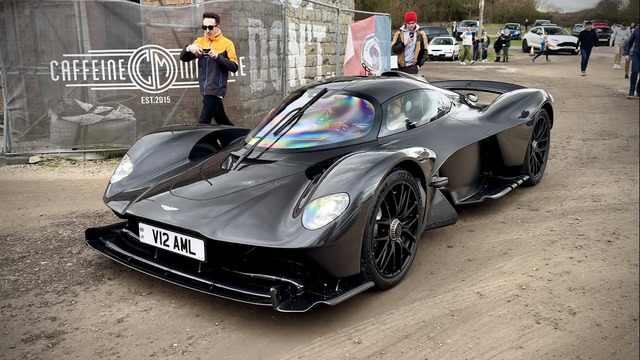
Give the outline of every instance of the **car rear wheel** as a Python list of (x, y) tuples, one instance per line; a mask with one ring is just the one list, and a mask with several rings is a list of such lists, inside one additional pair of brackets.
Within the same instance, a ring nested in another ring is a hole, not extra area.
[(422, 226), (420, 218), (423, 211), (418, 182), (409, 172), (401, 169), (395, 169), (385, 179), (377, 192), (375, 203), (366, 225), (362, 248), (361, 266), (364, 277), (373, 281), (378, 289), (388, 289), (399, 283), (406, 274), (415, 257), (418, 241)]
[(523, 39), (522, 44), (522, 51), (526, 53), (530, 52), (530, 50), (531, 48), (529, 47), (526, 39)]
[(520, 170), (521, 174), (530, 176), (524, 184), (527, 186), (535, 186), (540, 182), (545, 170), (549, 153), (550, 145), (550, 129), (551, 125), (548, 113), (544, 110), (540, 110), (537, 114), (534, 128), (526, 152), (525, 161)]

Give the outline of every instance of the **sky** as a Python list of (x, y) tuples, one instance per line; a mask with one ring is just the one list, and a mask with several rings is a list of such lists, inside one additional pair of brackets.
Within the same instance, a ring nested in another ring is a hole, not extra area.
[(545, 1), (541, 1), (541, 3), (545, 3), (552, 4), (560, 8), (566, 12), (573, 12), (581, 10), (595, 7), (599, 0), (555, 0), (551, 1), (547, 0)]

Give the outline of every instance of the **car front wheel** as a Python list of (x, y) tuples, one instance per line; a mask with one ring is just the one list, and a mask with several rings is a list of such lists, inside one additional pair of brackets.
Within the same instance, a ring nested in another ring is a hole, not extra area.
[(375, 286), (380, 289), (388, 289), (399, 283), (406, 274), (415, 257), (421, 228), (421, 215), (423, 211), (418, 182), (409, 172), (401, 169), (395, 169), (385, 179), (377, 191), (376, 200), (366, 226), (362, 247), (361, 268), (365, 278), (374, 282)]
[(529, 179), (525, 183), (526, 186), (534, 186), (538, 184), (544, 173), (546, 166), (550, 148), (550, 133), (551, 123), (547, 111), (543, 109), (538, 112), (533, 130), (528, 145), (525, 158), (525, 161), (520, 170), (521, 175), (528, 175)]
[(527, 41), (525, 38), (522, 42), (522, 51), (526, 53), (530, 52), (530, 49), (532, 49), (528, 46)]

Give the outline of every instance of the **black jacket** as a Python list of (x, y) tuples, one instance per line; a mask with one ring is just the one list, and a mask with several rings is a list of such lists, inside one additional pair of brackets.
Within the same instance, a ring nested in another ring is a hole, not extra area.
[(595, 29), (589, 30), (591, 31), (585, 30), (581, 31), (578, 37), (577, 45), (576, 46), (583, 49), (588, 50), (592, 49), (594, 46), (598, 48), (598, 43), (599, 41)]

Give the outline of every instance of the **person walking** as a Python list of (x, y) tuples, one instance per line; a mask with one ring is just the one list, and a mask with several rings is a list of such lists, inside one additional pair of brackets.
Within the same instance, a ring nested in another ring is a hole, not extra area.
[(457, 37), (457, 34), (458, 26), (456, 21), (455, 20), (452, 24), (451, 29), (451, 36), (455, 38)]
[(526, 18), (524, 23), (525, 27), (525, 32), (528, 32), (528, 27), (530, 24), (529, 20), (527, 19), (529, 18)]
[(631, 68), (630, 85), (629, 92), (626, 98), (633, 99), (640, 99), (640, 81), (638, 81), (638, 74), (640, 71), (640, 27), (636, 27), (631, 35), (628, 40), (624, 52), (625, 56), (625, 60), (629, 60), (631, 56)]
[(472, 51), (472, 47), (475, 39), (473, 38), (475, 37), (471, 30), (471, 26), (467, 26), (465, 30), (461, 35), (462, 42), (463, 48), (463, 54), (461, 58), (461, 65), (466, 65), (465, 59), (470, 59), (470, 65), (474, 63)]
[[(621, 69), (620, 63), (622, 58), (623, 48), (624, 44), (631, 34), (630, 30), (627, 26), (626, 22), (623, 22), (621, 26), (617, 26), (614, 31), (610, 39), (610, 46), (615, 46), (615, 53), (614, 60), (613, 69)], [(628, 75), (628, 70), (624, 73)]]
[(496, 60), (493, 62), (500, 62), (501, 54), (501, 52), (503, 48), (503, 41), (502, 34), (500, 30), (498, 30), (494, 44), (494, 48), (496, 55)]
[(188, 45), (181, 51), (180, 58), (184, 63), (198, 58), (198, 76), (201, 94), (203, 95), (203, 105), (199, 120), (199, 124), (211, 124), (212, 117), (219, 125), (233, 125), (225, 113), (222, 100), (226, 94), (229, 72), (237, 72), (238, 66), (234, 43), (222, 35), (220, 28), (220, 15), (210, 12), (205, 12), (202, 16), (202, 28), (205, 35), (196, 39), (192, 44)]
[(625, 75), (625, 79), (629, 79), (629, 78), (630, 62), (631, 64), (630, 57), (633, 57), (632, 56), (632, 52), (633, 48), (629, 54), (630, 58), (625, 57), (624, 54), (625, 49), (628, 42), (629, 38), (626, 38), (622, 44), (621, 46), (622, 48), (622, 53), (623, 53), (622, 57), (625, 61), (624, 70)]
[(503, 44), (503, 62), (508, 62), (511, 37), (510, 32), (506, 27), (503, 31), (503, 40), (502, 38)]
[(591, 21), (586, 21), (586, 28), (580, 32), (576, 46), (576, 52), (580, 51), (581, 55), (581, 75), (586, 77), (586, 70), (591, 52), (594, 46), (597, 49), (599, 41), (595, 31), (593, 30)]
[(407, 12), (404, 17), (404, 23), (396, 33), (392, 42), (392, 52), (398, 56), (398, 70), (411, 74), (418, 74), (419, 69), (423, 65), (427, 58), (427, 50), (428, 40), (427, 36), (417, 23), (417, 14), (414, 12)]
[(486, 31), (483, 31), (483, 35), (480, 42), (481, 44), (481, 51), (482, 55), (481, 56), (482, 62), (486, 62), (487, 60), (487, 55), (488, 47), (490, 44), (490, 39)]
[(552, 61), (549, 58), (550, 44), (548, 41), (548, 35), (545, 35), (542, 41), (541, 42), (541, 46), (540, 51), (537, 55), (533, 57), (532, 62), (535, 62), (536, 59), (544, 53), (546, 58), (547, 63), (548, 62)]

